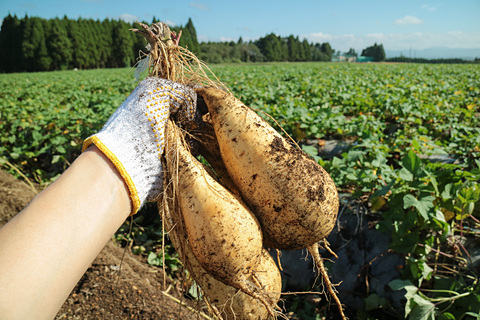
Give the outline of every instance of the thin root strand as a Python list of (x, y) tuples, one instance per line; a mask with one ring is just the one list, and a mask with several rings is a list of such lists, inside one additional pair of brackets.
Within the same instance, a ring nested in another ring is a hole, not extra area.
[(316, 243), (306, 248), (310, 252), (320, 273), (321, 274), (326, 286), (329, 293), (332, 296), (336, 303), (341, 316), (343, 320), (349, 319), (345, 315), (343, 311), (343, 307), (334, 289), (334, 287), (329, 277), (325, 267), (323, 263), (323, 260), (319, 252), (319, 248), (318, 243)]

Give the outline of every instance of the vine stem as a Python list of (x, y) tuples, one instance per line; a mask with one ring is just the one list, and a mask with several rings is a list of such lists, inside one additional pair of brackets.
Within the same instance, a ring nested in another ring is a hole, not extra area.
[(38, 193), (38, 191), (29, 179), (14, 165), (9, 162), (10, 161), (5, 161), (5, 163), (18, 173), (26, 182), (30, 187), (31, 189), (34, 193), (36, 196)]

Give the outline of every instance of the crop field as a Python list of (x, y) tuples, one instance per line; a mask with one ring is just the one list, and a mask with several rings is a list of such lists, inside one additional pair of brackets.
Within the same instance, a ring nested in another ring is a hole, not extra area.
[[(287, 134), (330, 173), (343, 197), (362, 202), (376, 222), (371, 227), (390, 235), (390, 251), (403, 255), (405, 262), (398, 279), (384, 284), (390, 291), (403, 290), (402, 312), (412, 319), (477, 319), (480, 312), (480, 148), (480, 65), (470, 65), (296, 63), (273, 64), (213, 65), (212, 70), (240, 100), (254, 109), (283, 134)], [(133, 69), (107, 69), (101, 70), (14, 74), (0, 74), (0, 164), (11, 173), (35, 183), (49, 184), (80, 154), (83, 140), (100, 129), (107, 119), (136, 86)], [(366, 292), (363, 297), (366, 307), (360, 318), (375, 318), (375, 310), (388, 314), (394, 313), (392, 303), (386, 298)], [(331, 142), (343, 147), (337, 153), (325, 155), (322, 150)], [(149, 256), (149, 262), (157, 264), (158, 258), (149, 254), (152, 244), (138, 251)], [(305, 319), (317, 319), (313, 310)], [(178, 262), (171, 256), (172, 271)]]

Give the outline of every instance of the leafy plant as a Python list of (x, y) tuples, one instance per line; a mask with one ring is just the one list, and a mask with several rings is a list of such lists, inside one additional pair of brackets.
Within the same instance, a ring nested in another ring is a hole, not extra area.
[[(391, 235), (390, 249), (406, 257), (401, 279), (390, 284), (391, 289), (405, 291), (405, 315), (412, 319), (478, 319), (480, 292), (478, 277), (469, 258), (469, 245), (479, 240), (480, 228), (480, 65), (466, 65), (279, 63), (271, 64), (216, 65), (211, 67), (219, 78), (230, 86), (231, 91), (246, 104), (250, 106), (282, 133), (280, 126), (331, 174), (340, 192), (348, 193), (364, 203), (377, 218), (376, 228)], [(0, 159), (13, 165), (4, 168), (14, 174), (22, 173), (32, 181), (47, 183), (55, 179), (80, 153), (83, 140), (100, 128), (136, 85), (132, 69), (116, 69), (27, 74), (0, 74)], [(175, 253), (166, 241), (164, 258), (161, 252), (163, 235), (158, 214), (141, 213), (125, 223), (115, 234), (115, 238), (154, 265), (166, 264), (167, 270), (174, 272), (180, 267)], [(331, 159), (321, 159), (317, 151), (326, 140), (336, 140), (349, 147)], [(313, 319), (320, 316), (319, 311), (306, 305), (300, 296), (290, 309)], [(364, 297), (368, 307), (389, 306), (381, 297), (371, 295)], [(364, 318), (375, 317), (365, 309)]]

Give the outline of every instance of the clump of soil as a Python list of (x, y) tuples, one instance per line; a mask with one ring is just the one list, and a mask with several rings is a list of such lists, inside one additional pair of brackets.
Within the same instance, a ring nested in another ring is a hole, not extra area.
[(163, 273), (161, 269), (152, 267), (139, 261), (138, 257), (127, 252), (121, 262), (125, 249), (116, 246), (111, 240), (101, 252), (79, 282), (57, 315), (57, 319), (160, 319), (204, 319), (196, 310), (201, 310), (203, 306), (183, 297), (181, 293), (180, 280), (176, 283), (167, 277), (167, 290), (163, 290)]
[(24, 182), (18, 180), (14, 177), (6, 172), (0, 170), (0, 227), (5, 224), (26, 206), (32, 200), (36, 193)]
[[(78, 283), (58, 313), (56, 319), (102, 319), (106, 320), (115, 319), (206, 319), (207, 310), (204, 304), (184, 297), (182, 293), (182, 279), (172, 280), (166, 276), (166, 288), (164, 288), (164, 274), (161, 268), (149, 266), (141, 257), (134, 255), (127, 249), (118, 246), (111, 240), (103, 249)], [(5, 224), (26, 206), (34, 197), (35, 193), (30, 186), (7, 173), (0, 170), (0, 227)]]

